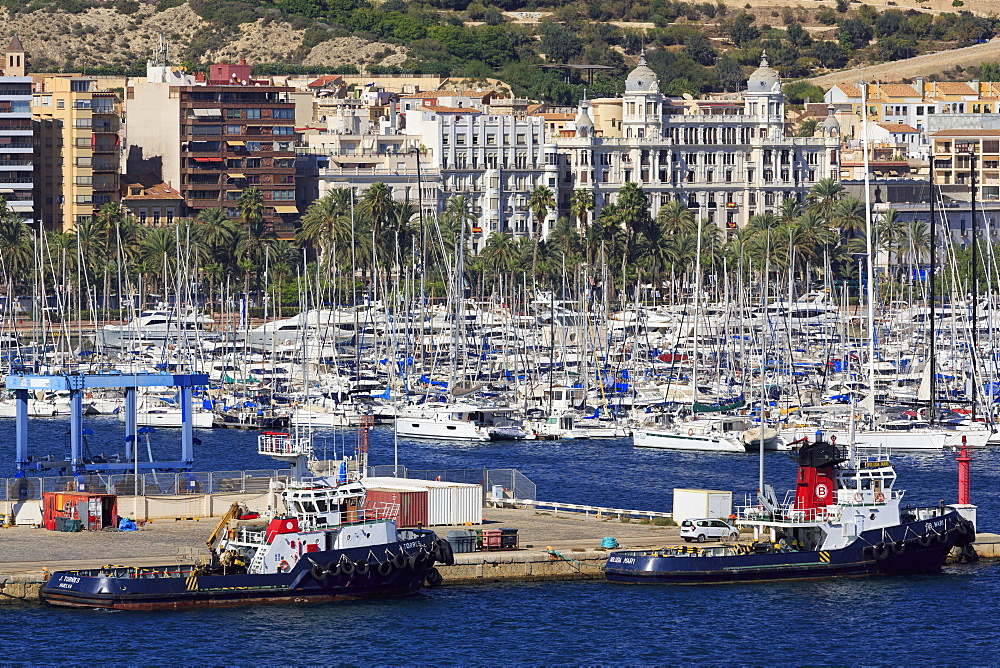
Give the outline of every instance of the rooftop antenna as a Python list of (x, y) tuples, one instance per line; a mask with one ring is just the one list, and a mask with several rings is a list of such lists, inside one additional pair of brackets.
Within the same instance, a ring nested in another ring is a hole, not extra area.
[(168, 47), (167, 42), (163, 33), (159, 33), (159, 41), (157, 46), (154, 50), (153, 57), (153, 64), (156, 66), (166, 66), (168, 63)]

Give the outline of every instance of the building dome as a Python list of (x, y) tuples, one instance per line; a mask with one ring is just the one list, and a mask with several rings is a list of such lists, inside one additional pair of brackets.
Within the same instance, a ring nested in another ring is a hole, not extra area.
[(835, 107), (831, 103), (828, 107), (828, 114), (821, 125), (822, 136), (827, 137), (839, 137), (841, 129), (839, 121), (835, 115)]
[(625, 84), (625, 92), (650, 93), (659, 93), (657, 76), (653, 70), (647, 66), (644, 53), (644, 50), (641, 54), (636, 68), (631, 71), (627, 77)]
[(748, 80), (748, 92), (756, 93), (759, 92), (775, 92), (780, 91), (780, 76), (778, 72), (769, 66), (766, 56), (766, 51), (762, 55), (761, 64), (751, 75)]
[(585, 101), (581, 103), (577, 116), (575, 117), (576, 133), (576, 137), (588, 137), (592, 135), (593, 131), (593, 123), (588, 112), (589, 104)]

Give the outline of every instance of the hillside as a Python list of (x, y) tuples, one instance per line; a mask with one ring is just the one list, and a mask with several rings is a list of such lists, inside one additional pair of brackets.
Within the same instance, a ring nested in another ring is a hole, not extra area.
[(928, 53), (959, 49), (1000, 34), (1000, 19), (991, 13), (996, 0), (892, 0), (881, 8), (846, 0), (830, 0), (785, 6), (772, 5), (769, 0), (750, 0), (741, 4), (679, 2), (675, 0), (636, 0), (625, 4), (607, 0), (534, 0), (526, 7), (517, 0), (331, 0), (159, 0), (158, 4), (134, 0), (0, 0), (4, 33), (19, 35), (28, 51), (32, 70), (139, 74), (162, 32), (170, 43), (170, 61), (196, 69), (215, 61), (245, 58), (264, 73), (333, 71), (369, 73), (420, 72), (479, 78), (495, 77), (511, 83), (514, 93), (559, 104), (573, 104), (584, 94), (579, 72), (567, 83), (559, 72), (541, 67), (545, 63), (584, 63), (608, 67), (586, 86), (591, 96), (618, 94), (642, 47), (665, 92), (679, 95), (738, 89), (766, 49), (771, 65), (789, 79), (810, 78), (884, 62), (900, 61)]

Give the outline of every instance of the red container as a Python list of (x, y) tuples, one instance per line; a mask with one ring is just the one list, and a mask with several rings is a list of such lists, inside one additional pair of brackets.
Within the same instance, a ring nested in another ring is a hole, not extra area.
[[(364, 509), (369, 510), (377, 510), (380, 516), (395, 520), (398, 527), (405, 528), (411, 528), (420, 526), (427, 526), (428, 514), (428, 492), (424, 490), (394, 490), (377, 488), (368, 488)], [(386, 508), (393, 508), (392, 512), (386, 514)]]
[(118, 522), (117, 507), (117, 496), (106, 494), (63, 492), (44, 492), (43, 497), (43, 525), (50, 530), (55, 530), (55, 521), (57, 517), (81, 521), (83, 529), (93, 531), (100, 531), (107, 527), (116, 527)]

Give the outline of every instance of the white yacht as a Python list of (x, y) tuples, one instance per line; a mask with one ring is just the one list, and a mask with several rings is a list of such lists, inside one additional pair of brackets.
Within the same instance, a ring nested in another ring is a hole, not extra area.
[(177, 309), (167, 307), (161, 304), (154, 309), (142, 311), (139, 316), (127, 323), (116, 325), (106, 325), (96, 331), (95, 341), (98, 346), (117, 348), (124, 348), (134, 344), (160, 344), (179, 340), (193, 343), (197, 340), (213, 340), (219, 338), (219, 333), (211, 330), (214, 320), (189, 308), (178, 313)]
[(747, 421), (741, 418), (721, 417), (719, 418), (702, 418), (671, 424), (648, 422), (633, 428), (632, 432), (633, 444), (638, 447), (662, 449), (744, 453), (746, 448), (740, 437), (747, 428)]
[(508, 407), (496, 407), (471, 404), (450, 404), (435, 402), (412, 407), (402, 410), (395, 421), (397, 435), (411, 437), (438, 439), (475, 441), (506, 440), (519, 440), (527, 438), (528, 434), (520, 421), (514, 417), (515, 409)]

